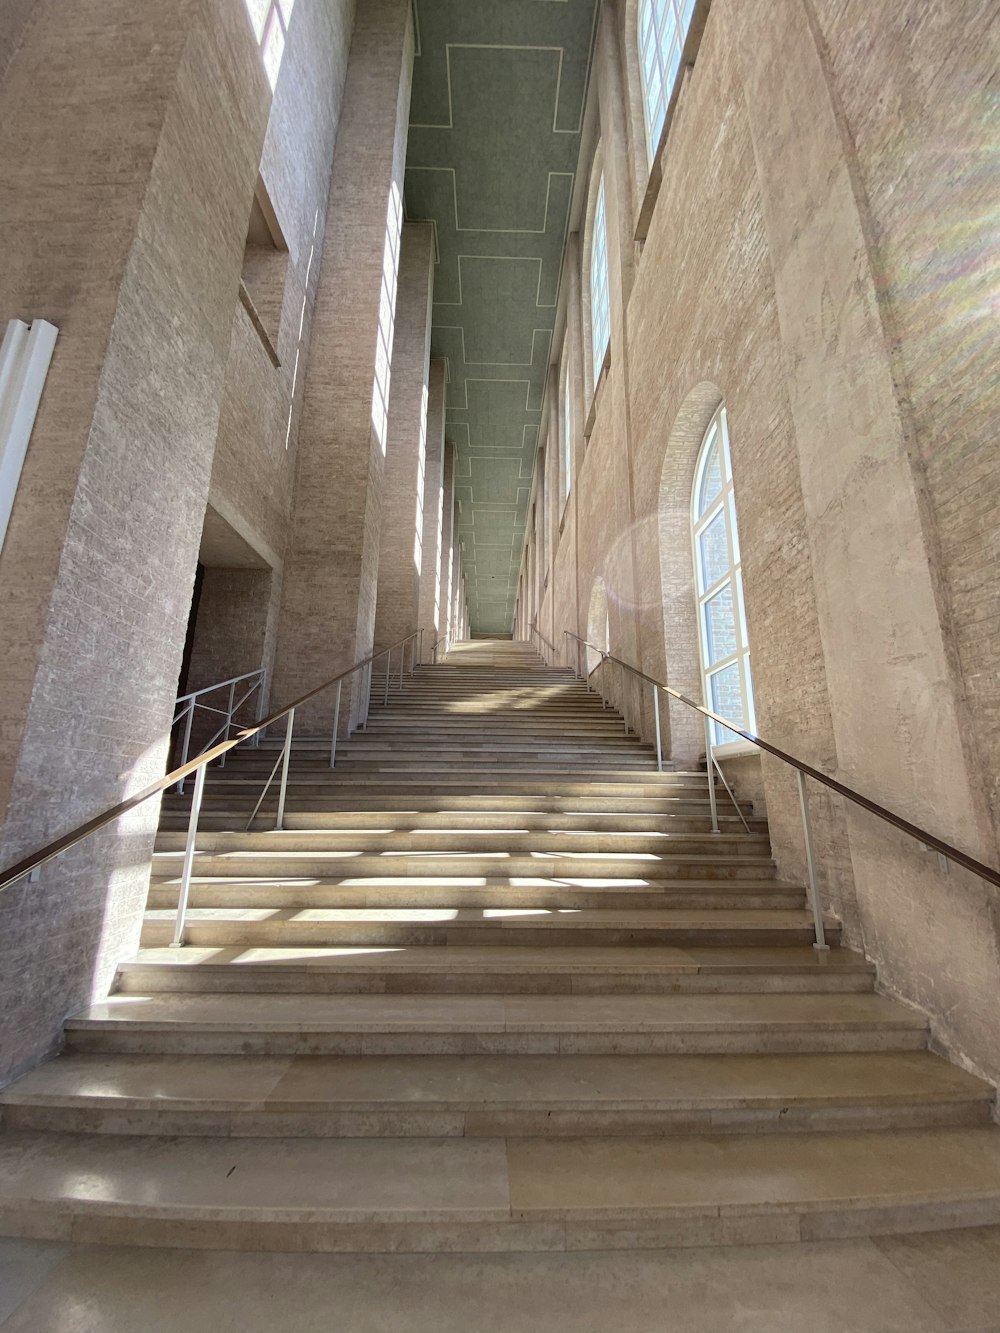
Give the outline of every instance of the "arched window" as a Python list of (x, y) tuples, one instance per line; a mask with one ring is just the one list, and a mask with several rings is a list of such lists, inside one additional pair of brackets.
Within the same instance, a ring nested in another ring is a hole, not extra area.
[(597, 195), (591, 244), (591, 270), (590, 275), (592, 338), (594, 385), (595, 389), (604, 361), (610, 339), (609, 287), (606, 214), (604, 180), (602, 175)]
[[(706, 707), (755, 734), (756, 728), (739, 545), (736, 518), (726, 410), (719, 406), (704, 437), (695, 472), (692, 506), (693, 537), (699, 620), (699, 639)], [(724, 746), (741, 740), (731, 731), (712, 722), (713, 746)]]
[(562, 419), (563, 470), (562, 501), (564, 505), (568, 498), (572, 483), (572, 409), (569, 364), (567, 360), (564, 376), (564, 389)]
[(638, 34), (638, 41), (647, 137), (648, 158), (651, 163), (662, 132), (667, 109), (679, 69), (685, 39), (695, 5), (695, 0), (641, 0)]

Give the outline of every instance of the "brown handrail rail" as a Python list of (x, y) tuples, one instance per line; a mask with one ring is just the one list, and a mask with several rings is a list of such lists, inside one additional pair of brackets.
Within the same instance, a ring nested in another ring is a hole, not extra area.
[(0, 872), (0, 892), (36, 869), (80, 843), (92, 834), (209, 763), (265, 729), (324, 691), (385, 654), (390, 653), (413, 638), (412, 634), (397, 641), (387, 648), (372, 654), (339, 673), (254, 725), (241, 731), (236, 737), (220, 743), (172, 771), (134, 796), (108, 809), (22, 860)]
[(743, 729), (628, 663), (566, 629), (567, 635), (601, 655), (602, 661), (587, 673), (588, 681), (607, 659), (614, 662), (710, 719), (724, 726), (729, 730), (864, 809), (992, 884), (1000, 886), (1000, 872), (926, 830), (767, 741)]
[(550, 651), (558, 658), (558, 652), (554, 645), (543, 635), (534, 623), (529, 625), (529, 631), (535, 634)]

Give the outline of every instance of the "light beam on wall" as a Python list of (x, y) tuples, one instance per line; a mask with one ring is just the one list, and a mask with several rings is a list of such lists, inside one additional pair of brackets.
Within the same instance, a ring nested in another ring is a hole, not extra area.
[(383, 455), (386, 451), (392, 353), (402, 219), (402, 200), (398, 184), (393, 180), (389, 195), (383, 261), (376, 349), (376, 360), (372, 402), (372, 421)]

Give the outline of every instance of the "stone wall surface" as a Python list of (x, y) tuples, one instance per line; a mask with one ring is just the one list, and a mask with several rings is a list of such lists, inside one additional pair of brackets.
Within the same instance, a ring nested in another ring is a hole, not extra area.
[[(995, 380), (988, 367), (995, 316), (988, 251), (991, 56), (1000, 24), (997, 4), (920, 7), (894, 0), (874, 14), (858, 0), (713, 0), (693, 69), (686, 72), (660, 166), (662, 180), (639, 261), (612, 208), (636, 221), (645, 191), (645, 146), (636, 143), (636, 62), (626, 49), (636, 6), (620, 3), (614, 33), (602, 30), (595, 85), (609, 212), (612, 324), (611, 366), (597, 389), (593, 427), (554, 546), (539, 622), (584, 633), (598, 580), (606, 585), (612, 651), (696, 698), (701, 697), (690, 517), (693, 474), (701, 439), (716, 405), (727, 404), (759, 732), (777, 744), (995, 865), (999, 699), (996, 649), (998, 512)], [(929, 1011), (937, 1041), (993, 1078), (1000, 1076), (1000, 1041), (993, 1000), (999, 975), (996, 893), (953, 867), (947, 874), (907, 839), (817, 788), (809, 794), (825, 901), (879, 965), (882, 984)], [(777, 760), (732, 757), (726, 765), (742, 791), (766, 805), (780, 873), (801, 879), (804, 863), (794, 775)], [(672, 703), (668, 725), (674, 759), (688, 766), (703, 762), (704, 734), (697, 716)], [(580, 253), (569, 252), (567, 337), (574, 339), (574, 302), (587, 331), (588, 219), (582, 215)], [(649, 737), (649, 709), (632, 695), (625, 705)]]
[[(4, 612), (0, 787), (6, 817), (0, 859), (7, 865), (162, 775), (226, 387), (247, 220), (273, 99), (245, 9), (231, 0), (38, 1), (0, 84), (0, 209), (6, 233), (0, 308), (22, 318), (46, 317), (61, 329), (0, 562)], [(153, 800), (45, 868), (37, 884), (20, 883), (2, 895), (1, 996), (7, 1018), (0, 1055), (0, 1081), (38, 1058), (57, 1038), (64, 1015), (106, 991), (117, 962), (134, 949), (144, 903), (158, 802)], [(330, 80), (324, 101), (335, 103), (329, 43), (316, 53), (315, 88)], [(304, 30), (322, 9), (327, 25), (349, 7), (299, 0)], [(308, 43), (297, 44), (293, 23), (288, 60), (308, 61)]]
[(423, 661), (431, 662), (433, 644), (443, 629), (442, 577), (444, 502), (445, 405), (446, 401), (446, 365), (442, 359), (430, 363), (428, 381), (427, 431), (422, 516), (422, 546), (419, 585), (419, 626), (424, 631), (420, 643)]
[(419, 629), (419, 595), (423, 550), (425, 486), (427, 468), (428, 392), (434, 253), (433, 228), (428, 224), (409, 224), (403, 226), (392, 363), (392, 387), (386, 453), (383, 511), (381, 529), (374, 647), (380, 651)]
[[(396, 228), (401, 206), (413, 48), (410, 8), (405, 0), (368, 0), (357, 12), (335, 150), (328, 210), (298, 439), (291, 539), (286, 554), (274, 689), (276, 699), (293, 699), (370, 653), (373, 644), (386, 441), (373, 422), (373, 387), (375, 383), (383, 265), (388, 229)], [(334, 698), (331, 690), (306, 707), (296, 723), (309, 730), (325, 731), (333, 724)], [(353, 678), (344, 724), (361, 718), (361, 674)]]

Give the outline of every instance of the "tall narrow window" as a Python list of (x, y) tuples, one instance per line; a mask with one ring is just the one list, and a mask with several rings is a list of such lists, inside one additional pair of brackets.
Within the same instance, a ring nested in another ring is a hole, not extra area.
[(593, 365), (595, 388), (602, 369), (610, 338), (609, 286), (606, 213), (604, 180), (602, 175), (599, 187), (595, 211), (591, 249), (591, 273), (590, 277)]
[(264, 65), (272, 91), (275, 87), (286, 42), (288, 25), (290, 21), (295, 0), (244, 0), (261, 51)]
[(564, 378), (564, 390), (562, 420), (563, 469), (562, 500), (564, 505), (568, 498), (572, 483), (572, 411), (569, 364), (567, 360)]
[(679, 70), (685, 39), (695, 5), (695, 0), (642, 0), (639, 20), (638, 41), (647, 137), (648, 158), (651, 163), (659, 142), (672, 92)]
[[(736, 518), (726, 410), (720, 406), (707, 430), (696, 467), (692, 506), (693, 534), (699, 620), (699, 637), (706, 707), (753, 733), (756, 727), (742, 579), (742, 566)], [(725, 746), (740, 740), (732, 731), (712, 722), (713, 746)]]

